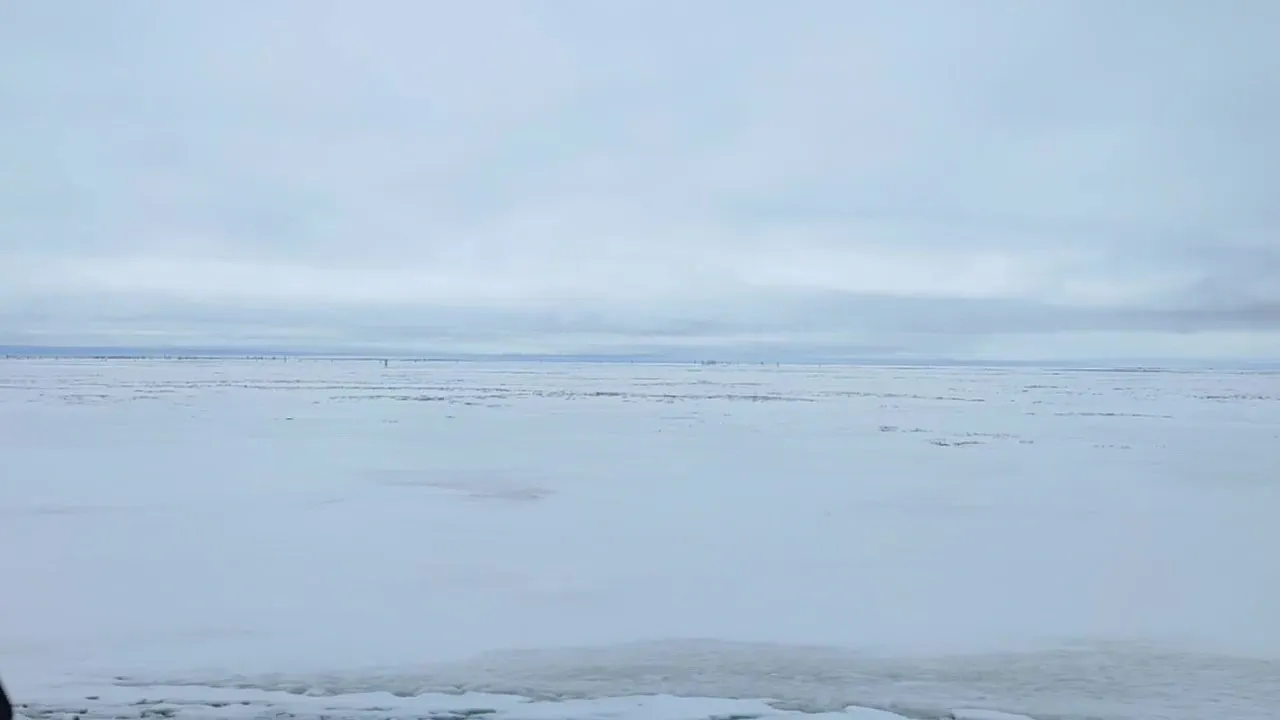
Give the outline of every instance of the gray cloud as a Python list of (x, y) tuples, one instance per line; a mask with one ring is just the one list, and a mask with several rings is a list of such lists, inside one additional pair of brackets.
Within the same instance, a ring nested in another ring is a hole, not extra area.
[(988, 0), (974, 4), (700, 2), (379, 3), (365, 6), (328, 0), (242, 4), (124, 0), (66, 8), (36, 0), (17, 0), (0, 7), (0, 322), (0, 342), (138, 340), (511, 349), (763, 345), (782, 355), (816, 347), (925, 353), (1070, 354), (1280, 354), (1280, 213), (1271, 195), (1280, 182), (1280, 53), (1272, 41), (1280, 5), (1244, 0), (1227, 10), (1188, 0), (1125, 3)]

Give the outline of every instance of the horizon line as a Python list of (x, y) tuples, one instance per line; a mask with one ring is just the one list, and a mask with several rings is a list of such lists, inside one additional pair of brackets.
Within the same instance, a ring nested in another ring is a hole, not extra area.
[(1223, 359), (1151, 357), (1075, 358), (1018, 358), (931, 356), (852, 355), (846, 356), (807, 354), (767, 357), (761, 356), (735, 357), (733, 352), (716, 353), (712, 351), (700, 355), (635, 352), (562, 353), (510, 352), (456, 353), (377, 352), (367, 348), (336, 349), (270, 348), (227, 346), (30, 345), (0, 345), (0, 358), (11, 360), (33, 359), (102, 360), (328, 360), (431, 363), (436, 362), (474, 363), (501, 362), (609, 364), (744, 365), (806, 366), (825, 365), (893, 367), (1036, 368), (1154, 370), (1180, 369), (1280, 370), (1280, 358)]

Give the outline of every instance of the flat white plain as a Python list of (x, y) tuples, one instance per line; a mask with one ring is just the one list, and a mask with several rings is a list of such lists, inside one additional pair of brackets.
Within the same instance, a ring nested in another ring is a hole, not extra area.
[(0, 674), (32, 717), (337, 717), (654, 718), (682, 720), (821, 712), (854, 717), (992, 717), (1000, 710), (1044, 718), (1273, 718), (1280, 691), (1280, 374), (1242, 373), (651, 365), (501, 364), (306, 360), (12, 360), (0, 363)]

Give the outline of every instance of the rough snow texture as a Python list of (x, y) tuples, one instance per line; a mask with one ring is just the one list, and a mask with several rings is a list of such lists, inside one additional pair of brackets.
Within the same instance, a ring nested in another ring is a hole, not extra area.
[(1055, 719), (1178, 720), (1273, 718), (1280, 703), (1280, 528), (1280, 376), (1242, 373), (478, 364), (330, 361), (164, 361), (10, 360), (0, 366), (0, 569), (6, 579), (0, 625), (0, 674), (28, 716), (235, 718), (594, 718), (700, 720), (824, 712), (842, 717), (996, 718), (995, 711)]

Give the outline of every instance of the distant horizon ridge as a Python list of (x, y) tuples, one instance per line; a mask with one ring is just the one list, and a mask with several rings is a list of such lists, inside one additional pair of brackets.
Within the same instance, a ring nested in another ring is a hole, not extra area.
[(271, 359), (279, 358), (367, 360), (382, 360), (406, 362), (535, 362), (623, 363), (724, 364), (848, 365), (895, 366), (1125, 368), (1169, 368), (1280, 369), (1280, 359), (1224, 359), (1135, 357), (1091, 358), (1014, 358), (982, 357), (809, 354), (767, 355), (724, 349), (690, 353), (625, 351), (584, 353), (526, 352), (427, 352), (397, 351), (373, 348), (300, 348), (221, 346), (34, 345), (0, 345), (0, 356), (10, 359)]

